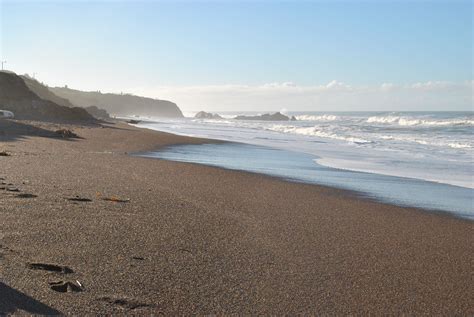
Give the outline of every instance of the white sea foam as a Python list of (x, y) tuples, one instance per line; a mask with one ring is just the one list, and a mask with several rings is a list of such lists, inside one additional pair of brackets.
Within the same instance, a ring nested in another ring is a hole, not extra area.
[(339, 119), (339, 117), (338, 116), (325, 114), (326, 115), (299, 115), (295, 116), (297, 120), (304, 121), (334, 121)]
[(287, 113), (297, 117), (298, 121), (280, 122), (246, 121), (231, 119), (240, 113), (226, 113), (224, 120), (197, 120), (188, 118), (169, 120), (157, 119), (156, 124), (145, 124), (169, 132), (275, 147), (313, 154), (320, 158), (318, 162), (331, 162), (331, 167), (430, 180), (472, 188), (474, 145), (473, 113), (367, 113)]
[(448, 143), (448, 147), (449, 146), (453, 148), (460, 148), (458, 149), (465, 148), (473, 148), (473, 146), (469, 144), (461, 143)]
[(371, 116), (373, 117), (369, 117), (367, 120), (368, 123), (390, 123), (397, 122), (400, 118), (401, 117), (393, 116)]
[(415, 118), (396, 116), (388, 115), (390, 116), (372, 116), (367, 119), (367, 123), (377, 123), (390, 124), (395, 123), (401, 126), (419, 126), (417, 125), (426, 126), (474, 126), (474, 120), (465, 118), (463, 119), (439, 119), (439, 120)]
[(213, 124), (232, 124), (235, 122), (233, 121), (227, 120), (224, 118), (222, 119), (190, 119), (194, 122), (208, 123)]
[(470, 144), (466, 142), (458, 142), (447, 140), (438, 140), (428, 137), (422, 138), (416, 135), (403, 135), (399, 136), (389, 135), (378, 135), (377, 138), (384, 140), (399, 142), (415, 143), (419, 144), (440, 147), (448, 147), (458, 149), (466, 149), (473, 148), (474, 146), (472, 143)]
[(337, 134), (322, 130), (317, 127), (302, 127), (283, 125), (274, 125), (267, 128), (269, 130), (278, 132), (299, 134), (302, 135), (319, 137), (345, 141), (353, 143), (360, 144), (372, 143), (373, 141), (368, 140), (352, 136), (339, 135)]

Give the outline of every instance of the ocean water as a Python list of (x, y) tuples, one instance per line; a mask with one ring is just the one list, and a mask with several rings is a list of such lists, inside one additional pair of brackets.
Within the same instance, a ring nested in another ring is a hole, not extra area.
[[(473, 204), (474, 182), (473, 178), (474, 160), (474, 112), (356, 112), (352, 113), (336, 112), (289, 112), (288, 115), (295, 115), (298, 121), (282, 122), (246, 121), (233, 119), (235, 115), (257, 113), (219, 113), (225, 118), (221, 120), (205, 120), (192, 118), (192, 113), (181, 119), (165, 119), (143, 118), (142, 127), (179, 134), (224, 140), (256, 146), (244, 149), (248, 153), (255, 153), (249, 157), (258, 157), (260, 161), (274, 161), (272, 156), (280, 157), (280, 162), (269, 171), (261, 164), (247, 160), (237, 164), (224, 155), (230, 151), (221, 147), (222, 153), (215, 147), (200, 147), (209, 154), (213, 151), (221, 162), (203, 160), (201, 152), (186, 146), (177, 152), (173, 147), (156, 154), (162, 158), (182, 160), (270, 174), (297, 180), (356, 190), (368, 196), (405, 205), (453, 212), (459, 215), (474, 218)], [(393, 184), (413, 184), (406, 196), (403, 187)], [(262, 151), (262, 148), (282, 151), (277, 155), (271, 151)], [(310, 164), (292, 164), (301, 159)], [(424, 197), (419, 199), (409, 199), (409, 196)], [(322, 176), (326, 172), (337, 177)], [(174, 155), (165, 158), (166, 151)], [(368, 182), (376, 183), (369, 186)]]

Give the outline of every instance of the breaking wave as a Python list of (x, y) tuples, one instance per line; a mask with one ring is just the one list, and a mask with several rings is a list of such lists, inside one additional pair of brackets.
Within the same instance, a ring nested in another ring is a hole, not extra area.
[(267, 130), (285, 133), (290, 133), (302, 135), (333, 139), (337, 140), (346, 141), (350, 143), (360, 144), (364, 144), (373, 143), (373, 141), (368, 140), (361, 138), (350, 136), (339, 135), (335, 133), (319, 129), (316, 127), (302, 127), (283, 125), (274, 125), (267, 128)]
[(381, 135), (377, 137), (382, 140), (393, 141), (398, 141), (402, 142), (415, 143), (423, 145), (433, 146), (440, 147), (448, 147), (456, 149), (466, 149), (473, 148), (473, 145), (468, 143), (460, 142), (449, 141), (435, 140), (428, 138), (422, 138), (414, 136), (403, 136), (385, 135)]
[(464, 119), (442, 119), (438, 120), (432, 119), (419, 119), (407, 117), (399, 116), (394, 116), (391, 115), (387, 116), (373, 116), (368, 118), (366, 122), (369, 123), (395, 124), (402, 126), (419, 126), (417, 125), (426, 126), (474, 126), (474, 120), (466, 118)]
[(304, 121), (334, 121), (339, 119), (339, 117), (334, 115), (330, 115), (324, 114), (326, 115), (299, 115), (295, 116), (297, 120)]

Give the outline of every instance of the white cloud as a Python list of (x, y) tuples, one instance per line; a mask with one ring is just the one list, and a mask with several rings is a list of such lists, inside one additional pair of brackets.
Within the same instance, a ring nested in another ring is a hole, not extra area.
[(456, 84), (444, 81), (430, 81), (426, 82), (419, 82), (412, 85), (411, 84), (411, 88), (422, 90), (432, 90), (436, 91), (450, 89), (454, 88), (454, 89), (458, 88)]
[(390, 83), (368, 86), (353, 86), (334, 80), (326, 84), (309, 86), (300, 86), (291, 82), (271, 83), (260, 85), (216, 85), (194, 86), (163, 86), (139, 88), (133, 89), (132, 93), (176, 102), (185, 111), (200, 110), (220, 111), (229, 110), (254, 110), (258, 111), (288, 109), (289, 111), (304, 110), (308, 111), (329, 110), (354, 111), (363, 110), (395, 110), (468, 110), (473, 108), (473, 91), (474, 81), (469, 81), (458, 83), (438, 81), (432, 81), (401, 85)]
[(330, 82), (325, 86), (326, 89), (337, 90), (350, 90), (351, 88), (352, 87), (341, 82), (335, 81), (337, 80), (334, 80)]
[(391, 91), (395, 88), (397, 87), (394, 84), (390, 83), (383, 83), (380, 87), (381, 91), (387, 92)]

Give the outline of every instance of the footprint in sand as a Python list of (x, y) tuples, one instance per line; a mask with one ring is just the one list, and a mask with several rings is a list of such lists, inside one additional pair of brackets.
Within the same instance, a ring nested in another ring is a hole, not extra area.
[(27, 267), (34, 270), (43, 270), (51, 272), (66, 274), (74, 273), (74, 271), (70, 268), (66, 266), (62, 266), (53, 264), (39, 263), (27, 263)]
[[(11, 249), (0, 244), (0, 260), (2, 260), (7, 252), (11, 252)], [(0, 237), (1, 239), (1, 235)]]
[(156, 307), (156, 305), (145, 303), (140, 302), (133, 300), (126, 299), (120, 298), (103, 297), (98, 299), (98, 300), (107, 302), (107, 303), (123, 307), (124, 308), (132, 310), (134, 309), (148, 307)]
[(67, 200), (75, 202), (92, 202), (92, 200), (88, 198), (84, 198), (79, 196), (77, 196), (70, 198), (66, 198)]
[[(51, 289), (57, 292), (65, 293), (70, 292), (80, 292), (84, 291), (83, 285), (77, 280), (73, 282), (69, 281), (64, 281), (55, 281), (49, 283)], [(27, 267), (34, 270), (42, 270), (51, 272), (55, 273), (66, 274), (70, 274), (75, 272), (67, 266), (63, 266), (59, 265), (43, 263), (27, 263)]]
[(27, 193), (20, 193), (22, 194), (18, 194), (14, 197), (21, 198), (35, 198), (39, 196), (33, 194)]
[(145, 258), (140, 256), (132, 256), (133, 261), (134, 260), (138, 260), (141, 261), (145, 260)]

